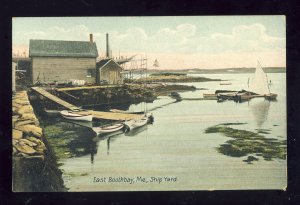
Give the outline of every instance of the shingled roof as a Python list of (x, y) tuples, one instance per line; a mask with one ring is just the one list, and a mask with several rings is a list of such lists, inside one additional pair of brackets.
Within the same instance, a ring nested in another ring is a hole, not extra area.
[(110, 59), (103, 59), (96, 63), (96, 68), (101, 70), (103, 68), (110, 62), (112, 62), (118, 66), (118, 67), (122, 69), (122, 68), (118, 63), (113, 60), (114, 59), (108, 58)]
[(96, 44), (95, 42), (91, 43), (88, 41), (72, 41), (50, 40), (30, 40), (29, 51), (29, 56), (32, 57), (36, 56), (51, 57), (98, 57), (98, 53)]

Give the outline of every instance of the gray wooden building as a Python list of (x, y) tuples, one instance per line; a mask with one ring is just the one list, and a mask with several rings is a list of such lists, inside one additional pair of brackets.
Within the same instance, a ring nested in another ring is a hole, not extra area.
[(31, 65), (30, 74), (32, 83), (34, 84), (38, 82), (51, 83), (65, 83), (71, 80), (84, 80), (88, 83), (96, 83), (96, 59), (98, 55), (96, 44), (93, 40), (93, 37), (91, 33), (90, 37), (90, 41), (71, 41), (49, 40), (30, 40), (29, 51), (29, 56), (31, 59)]
[(107, 82), (109, 84), (122, 84), (123, 82), (123, 78), (121, 72), (123, 69), (118, 63), (113, 60), (114, 59), (108, 58), (110, 59), (106, 59), (100, 60), (97, 64), (97, 83)]

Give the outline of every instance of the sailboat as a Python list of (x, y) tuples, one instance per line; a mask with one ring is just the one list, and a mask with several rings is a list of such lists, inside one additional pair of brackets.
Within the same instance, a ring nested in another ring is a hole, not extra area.
[(153, 65), (155, 67), (159, 67), (159, 63), (156, 58)]
[(277, 94), (273, 93), (270, 92), (270, 89), (267, 75), (263, 70), (261, 65), (258, 60), (256, 69), (254, 75), (254, 77), (250, 80), (248, 81), (249, 91), (255, 94), (263, 96), (267, 99), (270, 100), (275, 100), (277, 96)]

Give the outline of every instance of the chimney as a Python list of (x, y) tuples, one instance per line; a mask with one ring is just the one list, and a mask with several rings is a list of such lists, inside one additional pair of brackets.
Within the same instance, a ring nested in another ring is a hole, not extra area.
[(90, 34), (90, 43), (93, 43), (93, 34)]
[(110, 54), (109, 43), (109, 35), (110, 34), (106, 33), (106, 58), (110, 58)]

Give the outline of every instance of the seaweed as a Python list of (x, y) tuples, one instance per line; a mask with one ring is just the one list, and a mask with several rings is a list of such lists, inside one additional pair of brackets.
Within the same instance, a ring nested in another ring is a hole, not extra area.
[[(227, 127), (223, 125), (218, 125), (210, 127), (205, 130), (205, 133), (220, 133), (227, 137), (232, 138), (224, 143), (217, 147), (218, 152), (231, 157), (243, 157), (248, 156), (248, 159), (243, 161), (248, 163), (252, 163), (252, 161), (256, 161), (259, 159), (252, 156), (251, 155), (261, 156), (264, 160), (269, 161), (275, 159), (281, 159), (286, 160), (286, 140), (280, 140), (273, 138), (267, 138), (259, 133)], [(231, 125), (231, 123), (226, 123), (226, 125)]]
[(246, 159), (242, 161), (249, 163), (247, 164), (252, 164), (252, 161), (258, 161), (259, 159), (253, 156), (248, 156), (247, 159)]

